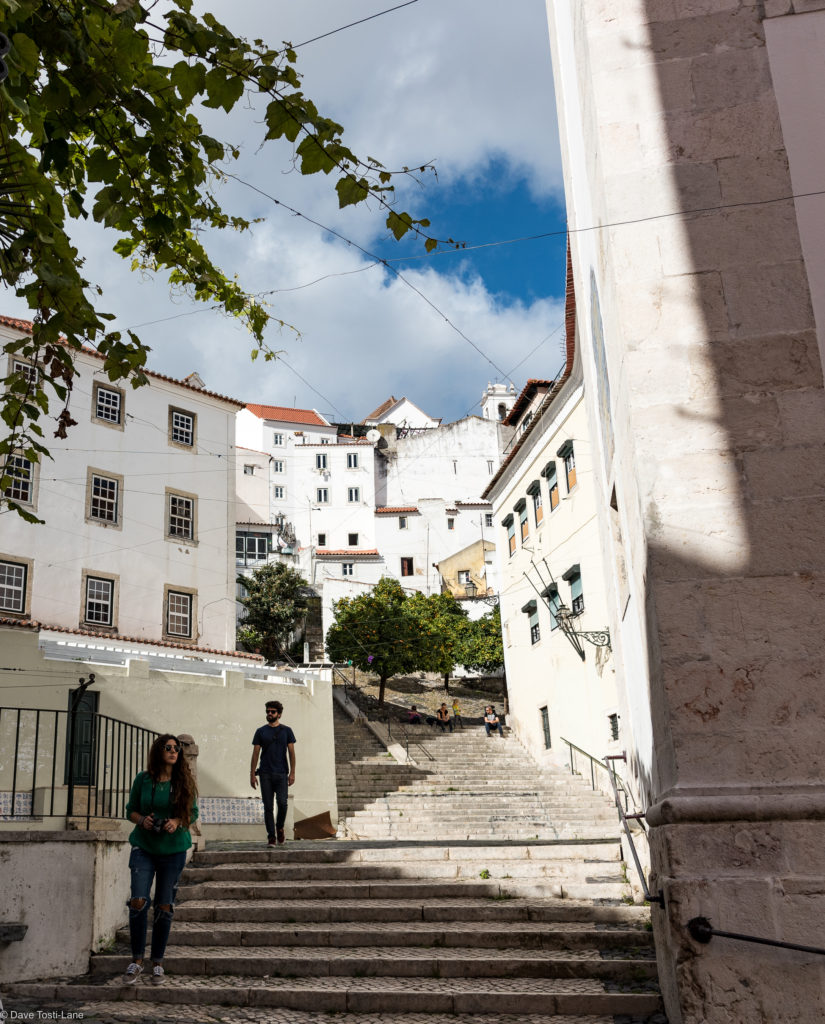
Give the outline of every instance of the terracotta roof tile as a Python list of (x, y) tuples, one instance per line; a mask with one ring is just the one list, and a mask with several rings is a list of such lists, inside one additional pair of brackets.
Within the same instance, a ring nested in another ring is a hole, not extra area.
[[(245, 403), (236, 399), (202, 388), (186, 382), (149, 369), (144, 369), (144, 373), (150, 377), (165, 381), (198, 393), (227, 402), (239, 408), (243, 408)], [(33, 327), (33, 322), (0, 315), (0, 325), (10, 327), (31, 334)], [(105, 357), (89, 346), (84, 345), (81, 349), (83, 353), (104, 361)]]
[(257, 404), (247, 404), (246, 408), (259, 418), (284, 422), (305, 424), (306, 425), (331, 426), (328, 422), (313, 410)]
[(364, 425), (368, 420), (377, 419), (399, 401), (393, 396), (391, 396), (386, 400), (361, 421)]
[(0, 617), (0, 625), (33, 630), (46, 630), (68, 634), (125, 643), (133, 643), (233, 657), (242, 658), (261, 663), (264, 659), (259, 655), (238, 651), (228, 651), (164, 640), (122, 635), (117, 633), (105, 633), (69, 628), (28, 619), (19, 619), (8, 617)]
[(545, 379), (534, 379), (530, 378), (526, 383), (513, 406), (510, 412), (505, 418), (503, 422), (507, 425), (514, 425), (525, 411), (533, 397), (542, 389), (549, 390), (553, 385), (554, 381)]
[(315, 554), (317, 558), (330, 557), (334, 557), (339, 558), (345, 556), (352, 559), (381, 557), (378, 549), (333, 549), (317, 548)]
[(383, 507), (376, 507), (375, 512), (376, 515), (419, 514), (419, 509), (413, 506), (405, 507), (392, 507), (387, 506)]

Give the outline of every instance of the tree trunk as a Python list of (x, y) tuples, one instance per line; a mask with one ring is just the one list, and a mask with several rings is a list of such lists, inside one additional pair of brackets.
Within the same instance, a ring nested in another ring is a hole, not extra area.
[(384, 703), (385, 689), (386, 683), (389, 676), (383, 676), (383, 674), (380, 678), (380, 683), (378, 699), (378, 706), (383, 707)]
[(444, 674), (444, 689), (446, 694), (449, 694), (449, 688), (450, 672)]

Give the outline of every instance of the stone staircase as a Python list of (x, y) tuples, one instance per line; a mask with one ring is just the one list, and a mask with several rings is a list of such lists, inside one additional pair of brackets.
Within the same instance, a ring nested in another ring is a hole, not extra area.
[[(135, 986), (121, 986), (120, 976), (128, 960), (127, 935), (120, 933), (118, 949), (92, 957), (90, 975), (79, 979), (15, 984), (2, 995), (6, 1011), (81, 1012), (85, 1021), (251, 1021), (278, 1024), (319, 1024), (333, 1014), (341, 1024), (445, 1024), (460, 1013), (465, 1024), (639, 1024), (666, 1024), (658, 994), (648, 911), (640, 907), (557, 898), (571, 869), (570, 841), (535, 842), (296, 842), (279, 849), (258, 848), (210, 849), (196, 854), (183, 875), (166, 963), (167, 983), (156, 987), (145, 977)], [(581, 874), (602, 870), (600, 844), (574, 844)]]
[(398, 734), (409, 743), (409, 754), (417, 765), (398, 765), (363, 724), (354, 723), (337, 706), (335, 710), (336, 762), (339, 814), (339, 835), (354, 838), (385, 839), (611, 839), (618, 844), (619, 828), (616, 813), (608, 799), (592, 791), (584, 781), (558, 768), (541, 768), (511, 735), (487, 737), (482, 727), (472, 725), (451, 734), (424, 725), (407, 727)]

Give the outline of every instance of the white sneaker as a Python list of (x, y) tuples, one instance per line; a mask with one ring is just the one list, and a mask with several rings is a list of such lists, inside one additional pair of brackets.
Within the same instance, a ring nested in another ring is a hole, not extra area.
[(152, 972), (152, 980), (153, 984), (158, 985), (165, 982), (165, 972), (161, 964), (154, 964)]
[(143, 971), (143, 966), (135, 962), (131, 962), (128, 966), (122, 978), (123, 983), (129, 985), (135, 984), (138, 980), (140, 975)]

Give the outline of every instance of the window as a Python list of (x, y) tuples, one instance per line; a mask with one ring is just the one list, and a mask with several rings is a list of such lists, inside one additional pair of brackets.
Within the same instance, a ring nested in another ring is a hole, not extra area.
[(262, 533), (254, 533), (236, 532), (236, 563), (241, 565), (266, 561), (270, 548), (269, 543), (270, 535)]
[(567, 489), (568, 493), (576, 486), (577, 478), (573, 442), (568, 439), (557, 452), (558, 457), (562, 459), (565, 470)]
[(166, 632), (169, 636), (185, 638), (191, 638), (193, 634), (193, 607), (194, 595), (190, 593), (168, 589), (166, 597), (166, 611), (165, 620)]
[(534, 480), (528, 488), (528, 492), (532, 497), (533, 510), (536, 527), (540, 525), (543, 520), (543, 500), (541, 490), (540, 481)]
[(342, 563), (342, 576), (347, 577), (352, 577), (354, 570), (354, 563)]
[(329, 445), (330, 443), (330, 439), (328, 438), (321, 438), (320, 443), (323, 445)]
[(326, 547), (326, 533), (319, 533), (317, 536), (317, 547)]
[(326, 470), (328, 467), (328, 458), (326, 453), (319, 453), (315, 455), (316, 467), (317, 470)]
[(0, 610), (21, 614), (25, 613), (28, 576), (28, 564), (2, 560), (0, 564)]
[(96, 522), (118, 524), (120, 520), (119, 500), (120, 496), (120, 478), (106, 476), (90, 471), (89, 488), (88, 518)]
[(281, 433), (273, 433), (273, 446), (284, 446), (284, 435)]
[(348, 503), (356, 503), (360, 501), (360, 488), (356, 487), (349, 487), (348, 490)]
[(123, 396), (121, 391), (95, 383), (93, 390), (93, 418), (98, 421), (117, 426), (122, 426), (123, 402)]
[(22, 360), (14, 359), (12, 363), (11, 373), (21, 375), (23, 379), (20, 384), (25, 384), (25, 387), (20, 387), (16, 389), (22, 393), (27, 390), (29, 385), (36, 385), (38, 378), (38, 371), (36, 367), (30, 363)]
[(608, 714), (609, 737), (610, 741), (618, 741), (619, 737), (619, 716), (617, 713)]
[(455, 526), (455, 519), (452, 517), (447, 517), (447, 528), (449, 531), (454, 530)]
[(274, 473), (284, 473), (284, 461), (280, 460), (272, 460), (272, 469)]
[(195, 533), (195, 498), (167, 492), (168, 504), (167, 537), (194, 539)]
[(581, 573), (579, 564), (575, 564), (563, 575), (562, 579), (569, 583), (571, 591), (571, 607), (572, 613), (576, 615), (581, 614), (584, 610), (584, 604)]
[(114, 621), (114, 580), (90, 575), (85, 577), (84, 614), (84, 622), (88, 624), (111, 627)]
[(539, 622), (537, 601), (533, 600), (522, 607), (522, 612), (528, 615), (529, 626), (531, 646), (538, 643), (540, 639), (540, 631)]
[(526, 499), (520, 499), (515, 505), (514, 510), (518, 513), (520, 525), (520, 533), (522, 544), (529, 538), (529, 524), (526, 503)]
[(358, 460), (358, 453), (347, 453), (347, 469), (357, 469), (359, 464)]
[(401, 557), (401, 577), (413, 576), (413, 557)]
[(494, 519), (492, 513), (485, 513), (484, 517), (484, 521), (485, 527), (489, 527), (492, 528), (494, 524)]
[(348, 546), (354, 547), (358, 545), (358, 541), (359, 537), (358, 533), (348, 533)]
[(170, 407), (169, 412), (169, 437), (170, 443), (184, 447), (194, 447), (195, 439), (195, 427), (196, 419), (195, 414), (183, 410)]
[(13, 455), (8, 458), (6, 465), (6, 472), (9, 482), (4, 491), (4, 495), (7, 499), (24, 504), (33, 504), (33, 474), (34, 468), (32, 463), (24, 457), (19, 455)]
[(325, 504), (329, 503), (328, 490), (327, 488), (316, 488), (316, 504)]
[(471, 582), (471, 577), (470, 570), (458, 570), (457, 576), (457, 580), (459, 584), (463, 586)]
[(541, 596), (545, 599), (550, 613), (551, 626), (551, 630), (557, 629), (559, 625), (558, 619), (556, 614), (561, 605), (561, 599), (556, 585), (552, 584), (543, 591)]
[(494, 471), (494, 461), (492, 460), (487, 460), (487, 469), (488, 473), (492, 475)]
[(549, 715), (549, 708), (545, 706), (540, 709), (541, 720), (545, 749), (550, 749), (552, 745)]
[(406, 516), (399, 516), (398, 521), (398, 528), (401, 530), (406, 530), (408, 525)]
[(250, 475), (250, 476), (254, 475), (255, 470), (255, 466), (250, 464), (244, 464), (244, 475)]
[(525, 416), (522, 422), (521, 429), (523, 433), (532, 421), (533, 417), (533, 412), (528, 412)]
[(509, 555), (512, 556), (516, 549), (516, 543), (514, 519), (513, 515), (509, 515), (503, 520), (502, 524), (507, 531), (508, 541), (508, 547)]
[(548, 486), (550, 511), (554, 511), (559, 506), (559, 492), (555, 461), (550, 461), (542, 472), (542, 475), (546, 478)]
[(275, 485), (273, 488), (273, 497), (279, 500), (284, 499), (285, 495), (285, 488), (280, 485)]

